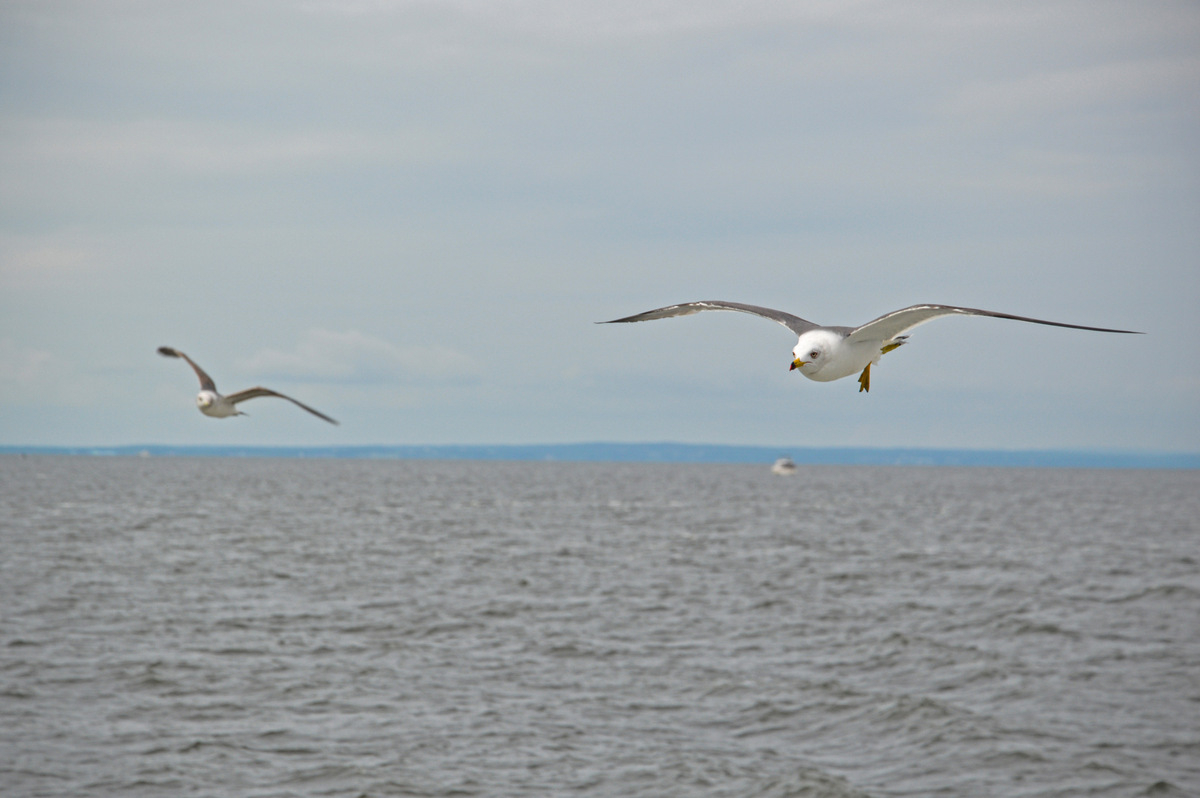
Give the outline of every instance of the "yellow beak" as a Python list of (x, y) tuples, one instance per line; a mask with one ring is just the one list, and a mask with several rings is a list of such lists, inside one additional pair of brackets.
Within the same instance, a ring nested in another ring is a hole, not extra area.
[(792, 363), (788, 371), (794, 370), (803, 366), (807, 365), (807, 362), (797, 358)]

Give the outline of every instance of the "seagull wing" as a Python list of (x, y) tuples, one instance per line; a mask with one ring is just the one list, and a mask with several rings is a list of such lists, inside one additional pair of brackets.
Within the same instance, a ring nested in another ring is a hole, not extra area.
[(820, 326), (786, 312), (753, 305), (724, 301), (699, 301), (668, 306), (648, 311), (631, 316), (600, 323), (616, 323), (635, 322), (689, 315), (708, 310), (724, 310), (744, 312), (763, 317), (779, 323), (798, 335)]
[(254, 398), (263, 397), (275, 397), (287, 400), (314, 415), (332, 424), (338, 425), (337, 421), (291, 397), (264, 387), (254, 387), (224, 397), (231, 403), (234, 404)]
[(217, 393), (215, 384), (211, 377), (184, 353), (170, 347), (162, 346), (157, 349), (158, 354), (168, 357), (181, 358), (187, 362), (198, 376), (202, 390), (207, 390)]
[(1132, 334), (1143, 334), (1135, 331), (1095, 327), (1063, 323), (979, 309), (935, 304), (925, 304), (912, 306), (886, 314), (854, 329), (849, 336), (850, 340), (876, 340), (887, 341), (919, 325), (940, 317), (951, 315), (984, 316), (1068, 328), (1102, 332)]

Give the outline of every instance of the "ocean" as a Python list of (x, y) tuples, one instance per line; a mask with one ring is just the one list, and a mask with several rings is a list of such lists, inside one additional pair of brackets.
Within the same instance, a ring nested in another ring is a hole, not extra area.
[(1200, 796), (1200, 471), (842, 466), (803, 466), (792, 476), (774, 476), (766, 465), (47, 456), (0, 456), (0, 793), (6, 796), (574, 796)]

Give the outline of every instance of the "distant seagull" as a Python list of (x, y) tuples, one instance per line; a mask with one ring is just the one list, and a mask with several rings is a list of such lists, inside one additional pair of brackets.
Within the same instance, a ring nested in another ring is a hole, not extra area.
[(217, 392), (215, 384), (211, 377), (184, 353), (169, 347), (163, 346), (156, 349), (159, 354), (167, 357), (182, 358), (192, 367), (200, 381), (201, 389), (196, 399), (199, 410), (205, 415), (216, 418), (225, 418), (244, 414), (235, 407), (238, 403), (258, 397), (278, 397), (289, 401), (312, 414), (328, 422), (337, 425), (337, 421), (291, 397), (263, 387), (255, 387), (225, 396)]
[(731, 310), (758, 315), (781, 324), (800, 337), (794, 349), (791, 369), (797, 369), (809, 379), (825, 382), (837, 380), (861, 371), (859, 378), (860, 392), (870, 391), (870, 365), (877, 363), (882, 355), (902, 346), (909, 337), (901, 334), (932, 319), (950, 315), (985, 316), (1053, 326), (1111, 333), (1142, 334), (1134, 331), (1092, 327), (1049, 321), (978, 309), (934, 304), (916, 305), (888, 313), (858, 327), (821, 326), (785, 312), (752, 305), (725, 301), (701, 301), (668, 306), (603, 323), (626, 323), (688, 315), (709, 310)]

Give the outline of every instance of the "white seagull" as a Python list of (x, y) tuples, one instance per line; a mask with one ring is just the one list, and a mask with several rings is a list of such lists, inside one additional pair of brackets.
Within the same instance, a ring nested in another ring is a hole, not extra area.
[(224, 418), (246, 414), (238, 410), (236, 406), (240, 402), (259, 397), (276, 397), (288, 400), (301, 408), (330, 423), (337, 425), (337, 421), (291, 397), (263, 387), (254, 387), (229, 395), (223, 395), (217, 392), (215, 384), (211, 377), (184, 353), (169, 347), (163, 346), (156, 349), (159, 354), (167, 357), (182, 358), (192, 367), (200, 381), (201, 389), (196, 399), (197, 406), (203, 414), (216, 418)]
[(1061, 323), (985, 310), (937, 304), (915, 305), (888, 313), (858, 327), (822, 326), (782, 311), (729, 301), (699, 301), (664, 307), (602, 323), (626, 323), (688, 315), (709, 310), (725, 310), (749, 313), (775, 321), (799, 336), (790, 368), (813, 380), (824, 382), (840, 379), (860, 371), (859, 392), (870, 390), (870, 369), (882, 356), (906, 343), (908, 336), (901, 334), (935, 318), (952, 315), (985, 316), (1053, 326), (1111, 333), (1142, 334), (1138, 332)]

